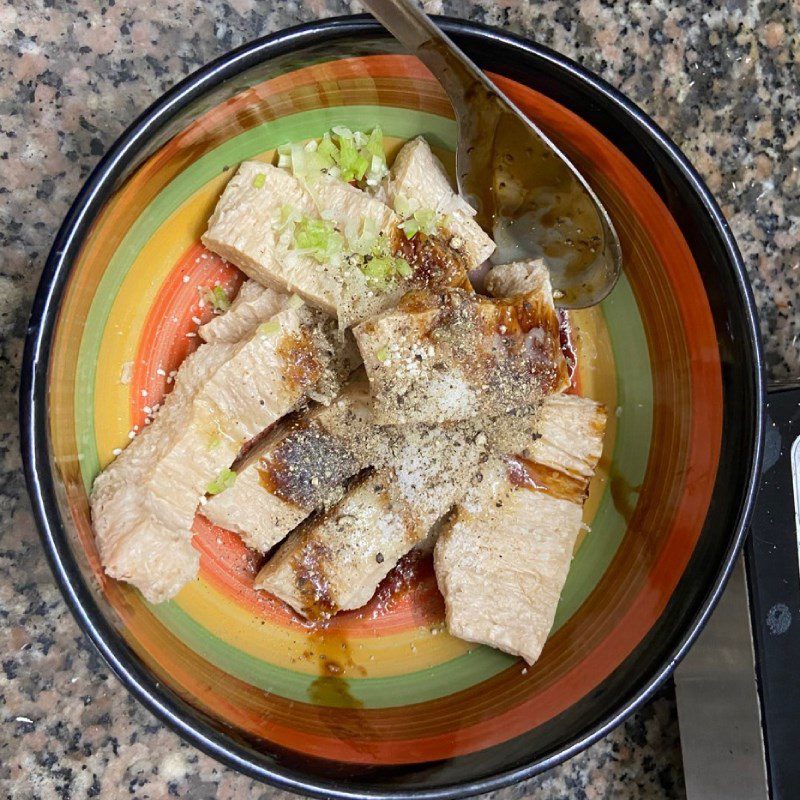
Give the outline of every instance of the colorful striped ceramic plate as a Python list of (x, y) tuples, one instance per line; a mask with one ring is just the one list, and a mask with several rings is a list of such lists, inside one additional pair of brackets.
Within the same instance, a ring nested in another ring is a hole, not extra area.
[[(735, 254), (721, 237), (717, 261), (707, 240), (720, 236), (707, 209), (687, 226), (681, 216), (707, 197), (675, 188), (687, 169), (626, 105), (550, 54), (463, 27), (456, 31), (475, 50), (509, 96), (574, 157), (612, 214), (626, 257), (620, 284), (600, 308), (572, 314), (579, 357), (578, 390), (605, 403), (611, 414), (604, 454), (586, 509), (587, 533), (580, 542), (547, 647), (533, 669), (502, 653), (454, 639), (443, 628), (443, 606), (428, 559), (407, 558), (363, 610), (340, 615), (326, 630), (315, 630), (252, 585), (259, 561), (235, 536), (196, 517), (194, 544), (201, 554), (200, 577), (170, 602), (150, 606), (135, 589), (104, 577), (93, 541), (86, 498), (94, 479), (169, 388), (166, 378), (197, 345), (196, 326), (211, 313), (197, 304), (204, 289), (217, 283), (234, 290), (243, 276), (202, 247), (199, 237), (225, 183), (243, 159), (271, 160), (278, 144), (319, 135), (337, 123), (366, 130), (380, 124), (392, 149), (418, 133), (426, 136), (446, 163), (452, 163), (456, 132), (450, 108), (434, 78), (413, 58), (399, 54), (365, 22), (327, 24), (253, 46), (198, 75), (129, 132), (96, 177), (106, 188), (75, 207), (88, 216), (68, 223), (75, 236), (58, 278), (42, 290), (58, 294), (59, 311), (39, 331), (48, 348), (33, 392), (42, 408), (31, 447), (47, 447), (47, 465), (31, 456), (37, 498), (45, 468), (55, 494), (42, 500), (43, 523), (78, 606), (128, 684), (199, 743), (258, 775), (336, 793), (407, 792), (478, 783), (538, 765), (601, 728), (613, 711), (641, 696), (715, 585), (736, 540), (736, 516), (746, 503), (757, 421), (752, 318), (737, 278)], [(656, 159), (623, 128), (587, 117), (580, 90), (638, 124)], [(734, 423), (748, 450), (721, 499), (719, 482), (733, 451), (725, 445)], [(735, 298), (735, 327), (721, 331), (722, 289)], [(703, 552), (702, 576), (687, 594), (686, 577)], [(324, 666), (331, 658), (344, 667), (335, 677)], [(733, 397), (732, 369), (744, 375)]]

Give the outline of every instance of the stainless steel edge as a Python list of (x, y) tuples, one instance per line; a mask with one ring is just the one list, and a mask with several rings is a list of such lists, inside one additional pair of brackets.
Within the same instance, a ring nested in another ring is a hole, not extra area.
[(769, 800), (769, 793), (760, 706), (755, 667), (755, 657), (744, 560), (740, 557), (717, 607), (697, 641), (677, 669), (674, 676), (687, 800)]

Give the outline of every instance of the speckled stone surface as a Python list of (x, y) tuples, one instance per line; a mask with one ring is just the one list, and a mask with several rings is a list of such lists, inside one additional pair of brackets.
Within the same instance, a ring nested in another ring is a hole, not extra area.
[[(281, 794), (236, 774), (184, 744), (130, 698), (79, 632), (54, 585), (39, 546), (25, 493), (17, 442), (17, 377), (29, 306), (52, 237), (73, 196), (103, 151), (132, 119), (168, 87), (206, 61), (247, 40), (300, 21), (359, 10), (348, 2), (238, 0), (135, 2), (128, 0), (6, 0), (0, 13), (0, 495), (0, 797), (28, 798), (276, 798)], [(664, 127), (700, 170), (722, 205), (745, 257), (760, 309), (770, 372), (774, 376), (800, 375), (800, 157), (800, 93), (798, 89), (800, 0), (730, 0), (712, 5), (700, 0), (580, 0), (568, 2), (512, 0), (428, 3), (428, 10), (479, 20), (530, 36), (582, 62), (629, 95)], [(674, 700), (668, 690), (601, 742), (545, 776), (495, 794), (501, 798), (671, 798), (684, 796)]]

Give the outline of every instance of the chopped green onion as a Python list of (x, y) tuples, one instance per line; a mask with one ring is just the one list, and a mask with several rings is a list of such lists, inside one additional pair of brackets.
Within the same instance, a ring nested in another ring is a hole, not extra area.
[(384, 280), (388, 279), (394, 271), (394, 265), (391, 259), (386, 257), (374, 257), (364, 264), (362, 272), (369, 278)]
[(419, 232), (429, 235), (434, 234), (441, 222), (441, 218), (433, 209), (417, 209), (410, 217), (403, 220), (401, 226), (407, 238), (410, 239)]
[(375, 220), (368, 218), (364, 218), (360, 227), (360, 233), (358, 224), (354, 221), (348, 225), (345, 232), (348, 246), (353, 252), (363, 256), (374, 253), (373, 252), (381, 246), (381, 236), (378, 230)]
[(380, 127), (376, 126), (370, 134), (366, 143), (366, 149), (369, 154), (385, 159), (382, 129)]
[(349, 221), (345, 229), (345, 239), (348, 251), (352, 254), (347, 260), (352, 267), (358, 267), (373, 289), (382, 290), (390, 288), (398, 277), (409, 277), (412, 273), (411, 267), (405, 259), (394, 256), (391, 245), (386, 235), (379, 232), (375, 221), (367, 217), (359, 222)]
[(338, 150), (331, 138), (330, 133), (325, 133), (318, 146), (317, 151), (320, 155), (333, 161), (336, 154), (338, 154)]
[(398, 257), (395, 260), (395, 267), (396, 271), (401, 277), (406, 278), (412, 275), (412, 269), (408, 262), (404, 258)]
[(344, 246), (344, 240), (342, 236), (335, 228), (332, 222), (327, 220), (302, 217), (294, 229), (294, 242), (295, 248), (308, 253), (320, 263), (327, 263), (342, 253)]
[(260, 173), (253, 177), (252, 184), (253, 188), (257, 188), (258, 189), (263, 187), (265, 183), (266, 179), (266, 175), (264, 173)]
[(231, 302), (227, 294), (221, 286), (214, 286), (205, 293), (204, 298), (215, 310), (221, 313), (228, 310), (230, 308)]
[(419, 209), (419, 202), (410, 200), (402, 194), (395, 195), (394, 204), (394, 210), (404, 219), (412, 217), (415, 210)]
[(420, 230), (419, 223), (412, 217), (401, 223), (401, 226), (407, 239), (413, 238)]
[(236, 479), (236, 473), (228, 468), (224, 468), (215, 479), (207, 484), (206, 488), (206, 492), (212, 495), (216, 495), (233, 486)]
[(376, 359), (380, 362), (385, 362), (389, 357), (389, 352), (387, 347), (381, 347), (376, 353)]
[(438, 216), (435, 211), (428, 209), (420, 209), (413, 214), (414, 218), (420, 226), (420, 230), (427, 234), (431, 234), (434, 232), (438, 222)]
[(370, 166), (371, 161), (372, 160), (363, 155), (359, 154), (354, 161), (353, 168), (353, 174), (356, 179), (360, 179), (364, 177)]
[(359, 155), (354, 140), (349, 137), (344, 137), (340, 135), (338, 144), (339, 148), (338, 158), (334, 157), (341, 170), (341, 176), (343, 180), (348, 182), (363, 177), (363, 171), (358, 175), (356, 162), (358, 161)]
[(318, 141), (312, 140), (304, 144), (298, 143), (283, 145), (278, 148), (278, 167), (290, 169), (294, 175), (310, 181), (318, 179), (323, 174), (349, 182), (365, 182), (370, 186), (375, 186), (388, 172), (383, 145), (382, 131), (377, 127), (368, 135), (360, 131), (353, 131), (343, 126), (335, 126)]
[(274, 319), (261, 324), (258, 328), (259, 333), (265, 336), (275, 336), (281, 332), (281, 326), (279, 322)]
[(380, 127), (376, 126), (370, 134), (365, 145), (364, 150), (370, 157), (369, 167), (364, 177), (365, 181), (368, 186), (376, 186), (389, 172), (386, 160), (383, 141), (383, 135)]

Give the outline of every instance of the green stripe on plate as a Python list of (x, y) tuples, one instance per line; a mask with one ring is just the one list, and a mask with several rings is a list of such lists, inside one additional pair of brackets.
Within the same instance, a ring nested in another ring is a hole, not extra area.
[[(401, 706), (433, 700), (466, 689), (503, 671), (513, 664), (515, 659), (505, 654), (487, 647), (477, 647), (474, 651), (428, 669), (391, 677), (347, 679), (348, 695), (368, 708), (384, 708)], [(229, 645), (209, 632), (172, 601), (149, 608), (170, 631), (178, 632), (182, 641), (202, 657), (224, 671), (253, 686), (288, 699), (309, 703), (314, 695), (313, 686), (318, 676), (293, 671), (262, 661)]]
[[(609, 334), (617, 370), (617, 398), (619, 413), (610, 481), (618, 481), (622, 486), (635, 487), (642, 486), (649, 456), (652, 429), (653, 403), (652, 375), (646, 336), (630, 283), (623, 273), (614, 291), (601, 305)], [(602, 500), (588, 533), (573, 560), (557, 611), (553, 632), (565, 623), (587, 598), (612, 560), (626, 532), (627, 522), (614, 505), (610, 486), (606, 486)], [(617, 409), (608, 409), (608, 414), (615, 414)]]

